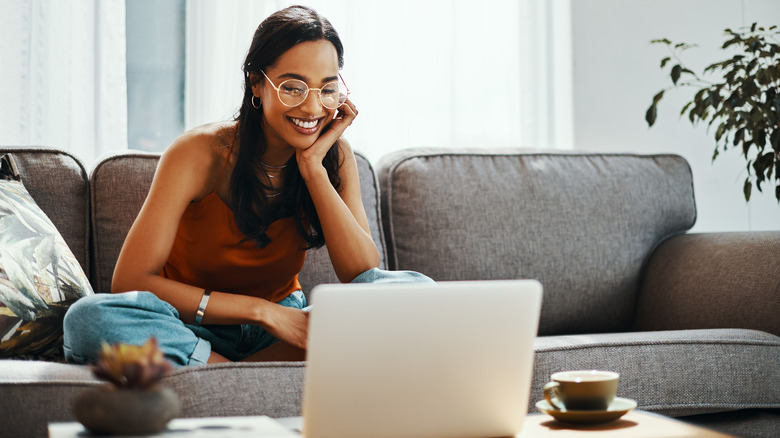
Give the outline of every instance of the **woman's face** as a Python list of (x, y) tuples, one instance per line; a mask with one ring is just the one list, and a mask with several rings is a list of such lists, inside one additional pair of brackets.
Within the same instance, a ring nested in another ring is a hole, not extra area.
[[(253, 95), (262, 99), (263, 122), (268, 147), (292, 147), (296, 149), (305, 149), (311, 146), (334, 117), (337, 110), (328, 109), (323, 106), (316, 91), (310, 91), (304, 102), (296, 107), (287, 107), (280, 100), (274, 87), (260, 72), (258, 80), (252, 87)], [(339, 70), (337, 53), (333, 44), (326, 40), (320, 40), (300, 43), (281, 55), (275, 64), (264, 71), (276, 87), (287, 79), (300, 79), (311, 88), (319, 88), (328, 83), (339, 80)]]

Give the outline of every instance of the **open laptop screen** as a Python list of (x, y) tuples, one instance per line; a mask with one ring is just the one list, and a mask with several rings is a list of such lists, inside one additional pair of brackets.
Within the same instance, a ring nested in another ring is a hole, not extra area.
[(518, 433), (527, 412), (533, 363), (533, 340), (536, 336), (542, 297), (542, 285), (535, 280), (501, 280), (492, 281), (421, 283), (320, 285), (312, 291), (313, 308), (310, 322), (303, 408), (304, 434), (307, 438), (394, 437), (475, 437), (510, 436)]

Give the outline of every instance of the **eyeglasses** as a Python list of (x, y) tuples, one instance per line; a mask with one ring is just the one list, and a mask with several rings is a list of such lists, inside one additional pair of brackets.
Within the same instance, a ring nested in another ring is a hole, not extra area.
[(301, 105), (307, 98), (310, 91), (316, 91), (323, 106), (329, 109), (337, 109), (346, 101), (349, 94), (349, 90), (339, 74), (340, 80), (328, 83), (319, 88), (311, 88), (303, 81), (296, 79), (289, 79), (276, 86), (265, 73), (261, 71), (265, 77), (277, 92), (278, 97), (282, 104), (289, 107), (295, 107)]

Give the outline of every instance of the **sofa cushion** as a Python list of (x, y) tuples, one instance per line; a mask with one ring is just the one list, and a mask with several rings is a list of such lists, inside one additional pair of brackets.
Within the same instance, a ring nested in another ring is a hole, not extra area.
[[(304, 362), (288, 363), (227, 363), (196, 367), (178, 367), (162, 380), (161, 385), (170, 388), (178, 395), (181, 405), (180, 417), (267, 415), (273, 417), (301, 416), (301, 402), (303, 386)], [(0, 360), (0, 412), (8, 414), (3, 416), (3, 436), (16, 437), (47, 437), (47, 422), (60, 421), (75, 421), (73, 414), (73, 405), (77, 397), (86, 389), (106, 383), (95, 378), (87, 366), (36, 361)], [(24, 415), (9, 415), (21, 411)]]
[(94, 167), (90, 177), (91, 211), (93, 227), (92, 231), (93, 285), (97, 292), (110, 293), (114, 267), (125, 238), (141, 207), (147, 196), (159, 158), (159, 154), (149, 153), (119, 153), (103, 157)]
[(83, 296), (93, 294), (88, 278), (77, 260), (52, 222), (34, 201), (23, 184), (12, 155), (1, 155), (0, 182), (0, 357), (10, 357), (44, 359), (60, 359), (62, 355), (62, 320), (69, 305)]
[(696, 217), (690, 168), (682, 157), (671, 155), (652, 155), (534, 152), (511, 150), (410, 149), (389, 155), (378, 164), (390, 268), (417, 270), (437, 280), (469, 280), (531, 278), (539, 280), (545, 288), (539, 333), (544, 335), (619, 331), (628, 330), (635, 306), (639, 277), (645, 260), (658, 242), (691, 228)]
[(751, 232), (693, 233), (674, 237), (658, 246), (648, 261), (640, 290), (633, 329), (642, 331), (717, 328), (745, 328), (763, 331), (780, 336), (780, 278), (777, 271), (780, 266), (780, 231)]
[(17, 147), (0, 147), (0, 155), (11, 152), (27, 190), (38, 205), (52, 221), (85, 272), (90, 273), (89, 256), (89, 187), (85, 168), (81, 161), (69, 153), (54, 149)]
[[(780, 338), (757, 331), (737, 329), (702, 330), (539, 337), (534, 344), (535, 354), (533, 378), (529, 398), (529, 412), (536, 412), (535, 402), (542, 398), (542, 389), (552, 373), (566, 369), (603, 369), (621, 373), (618, 396), (637, 400), (640, 409), (672, 416), (681, 416), (750, 409), (780, 409)], [(234, 363), (214, 364), (202, 367), (182, 367), (174, 369), (161, 383), (179, 395), (183, 417), (250, 415), (268, 415), (272, 417), (300, 416), (305, 367), (304, 361), (283, 363)], [(0, 360), (0, 412), (14, 412), (21, 407), (26, 414), (4, 416), (4, 431), (11, 436), (46, 436), (45, 426), (48, 421), (73, 421), (71, 406), (82, 390), (102, 383), (92, 376), (88, 367), (35, 361)]]
[(543, 398), (543, 387), (553, 372), (576, 369), (602, 369), (621, 373), (617, 396), (635, 399), (638, 403), (638, 408), (672, 416), (684, 416), (744, 409), (780, 409), (780, 342), (780, 337), (759, 331), (739, 329), (692, 330), (538, 337), (534, 345), (535, 353), (534, 375), (530, 397), (532, 404)]
[(777, 438), (780, 427), (780, 409), (767, 410), (761, 409), (749, 409), (729, 412), (721, 412), (713, 414), (705, 414), (680, 418), (680, 420), (713, 430), (739, 437), (764, 438)]
[(162, 384), (174, 390), (179, 396), (184, 417), (267, 415), (273, 417), (301, 416), (301, 408), (305, 362), (249, 363), (229, 363), (213, 364), (205, 367), (181, 367), (174, 370), (163, 380)]
[[(125, 238), (148, 193), (159, 158), (159, 154), (142, 153), (120, 153), (104, 157), (95, 167), (90, 178), (92, 204), (91, 209), (93, 224), (93, 259), (94, 269), (93, 282), (97, 292), (110, 292), (114, 267)], [(378, 187), (377, 179), (372, 167), (365, 157), (356, 152), (364, 205), (367, 213), (372, 235), (380, 253), (381, 267), (385, 266), (385, 247), (380, 217)], [(327, 254), (327, 248), (308, 251), (305, 265), (299, 278), (306, 294), (315, 284), (338, 282)]]
[(48, 437), (47, 422), (62, 421), (75, 421), (73, 414), (73, 405), (76, 399), (84, 390), (105, 383), (96, 379), (86, 366), (40, 361), (12, 360), (0, 360), (0, 411), (3, 423), (3, 436), (14, 437)]

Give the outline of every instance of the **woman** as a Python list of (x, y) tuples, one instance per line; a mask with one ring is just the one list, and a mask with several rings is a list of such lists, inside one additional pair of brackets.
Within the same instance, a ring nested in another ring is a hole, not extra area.
[(154, 335), (168, 358), (177, 365), (199, 364), (229, 361), (300, 360), (305, 357), (308, 315), (297, 275), (303, 265), (306, 249), (327, 244), (332, 264), (340, 281), (431, 281), (425, 276), (411, 272), (378, 271), (379, 253), (371, 237), (362, 201), (356, 163), (349, 144), (341, 137), (358, 113), (338, 72), (343, 65), (343, 46), (331, 24), (312, 9), (294, 5), (269, 16), (257, 29), (244, 64), (245, 91), (241, 109), (235, 121), (202, 126), (180, 136), (162, 155), (149, 194), (127, 237), (117, 261), (110, 294), (100, 294), (82, 299), (71, 307), (65, 318), (65, 356), (72, 363), (94, 362), (102, 342), (141, 344)]

